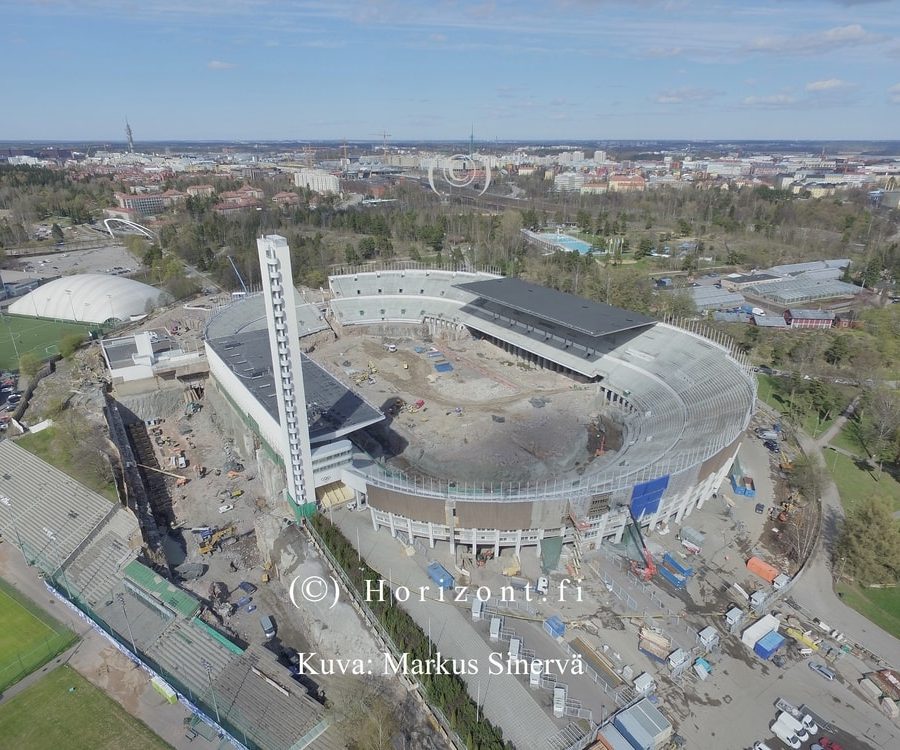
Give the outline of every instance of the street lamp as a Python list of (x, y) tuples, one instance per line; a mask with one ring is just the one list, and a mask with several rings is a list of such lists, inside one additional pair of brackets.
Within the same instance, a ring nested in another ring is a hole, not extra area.
[(126, 609), (124, 593), (121, 592), (116, 594), (115, 598), (121, 605), (127, 628), (132, 648), (132, 653), (135, 658), (137, 658), (137, 651), (132, 630)]
[(207, 673), (209, 686), (212, 697), (214, 708), (216, 715), (217, 724), (221, 725), (221, 721), (214, 688), (213, 687), (211, 677), (212, 664), (207, 659), (201, 659), (201, 664), (205, 669)]

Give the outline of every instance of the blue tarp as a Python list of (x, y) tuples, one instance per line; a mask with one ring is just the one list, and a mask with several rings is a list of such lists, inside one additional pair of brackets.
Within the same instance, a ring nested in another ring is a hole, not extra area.
[(642, 515), (654, 513), (658, 509), (661, 498), (667, 487), (669, 482), (669, 474), (648, 482), (636, 484), (633, 489), (631, 501), (631, 511), (635, 518), (641, 518)]
[(547, 631), (552, 637), (559, 638), (563, 636), (565, 632), (565, 625), (557, 614), (544, 621), (543, 626), (545, 631)]

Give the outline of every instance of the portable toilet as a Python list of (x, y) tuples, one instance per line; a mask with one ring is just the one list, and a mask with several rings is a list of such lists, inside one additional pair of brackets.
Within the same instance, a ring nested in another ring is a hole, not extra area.
[(555, 718), (563, 718), (565, 715), (565, 709), (567, 697), (567, 688), (563, 685), (555, 685), (553, 692), (553, 714)]
[(478, 621), (482, 620), (484, 615), (485, 601), (475, 596), (472, 601), (471, 609), (472, 621)]
[(511, 637), (508, 650), (508, 656), (509, 660), (517, 660), (519, 657), (521, 649), (521, 639), (517, 637)]
[(544, 669), (544, 662), (538, 659), (534, 659), (530, 665), (529, 676), (529, 683), (531, 687), (540, 687), (541, 676), (542, 676)]
[(495, 641), (499, 640), (503, 621), (503, 617), (496, 616), (491, 618), (489, 636), (491, 641)]

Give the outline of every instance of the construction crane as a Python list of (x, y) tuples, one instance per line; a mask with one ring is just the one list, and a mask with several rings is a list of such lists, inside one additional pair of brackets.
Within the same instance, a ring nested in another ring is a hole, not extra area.
[(642, 581), (648, 581), (657, 573), (657, 568), (648, 549), (647, 548), (640, 530), (638, 521), (634, 516), (632, 509), (629, 507), (629, 514), (631, 518), (631, 523), (625, 527), (637, 552), (638, 559), (632, 559), (630, 566), (631, 572)]
[(384, 131), (381, 133), (375, 134), (382, 137), (383, 141), (383, 149), (384, 163), (386, 167), (387, 155), (387, 139), (393, 135)]
[(232, 257), (229, 254), (228, 259), (241, 286), (245, 295), (249, 294), (247, 286), (244, 281)]

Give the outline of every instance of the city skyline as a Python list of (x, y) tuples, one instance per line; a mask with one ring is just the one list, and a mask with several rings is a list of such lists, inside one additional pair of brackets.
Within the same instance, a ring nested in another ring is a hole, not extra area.
[(897, 137), (891, 125), (900, 109), (900, 4), (895, 0), (779, 0), (740, 6), (671, 1), (563, 0), (548, 3), (472, 2), (278, 2), (235, 0), (184, 4), (49, 0), (22, 4), (0, 0), (6, 34), (0, 58), (11, 75), (6, 82), (8, 106), (0, 140), (123, 139), (126, 114), (137, 140), (375, 140), (385, 128), (394, 140), (458, 139), (473, 126), (482, 140), (693, 139), (769, 139), (876, 140)]

